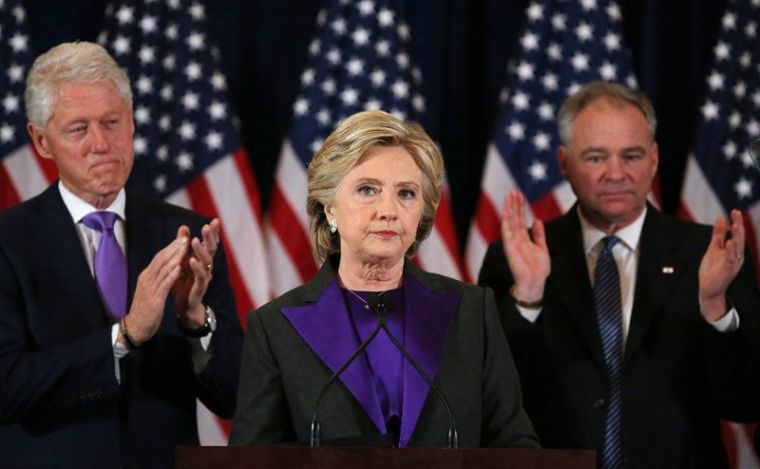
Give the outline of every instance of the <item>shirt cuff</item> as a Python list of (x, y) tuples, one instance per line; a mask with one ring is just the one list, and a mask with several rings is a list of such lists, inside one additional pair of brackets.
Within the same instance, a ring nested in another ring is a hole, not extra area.
[[(201, 338), (188, 338), (191, 348), (191, 355), (194, 371), (196, 374), (200, 374), (205, 368), (211, 356), (211, 340), (214, 333), (213, 330)], [(209, 308), (210, 321), (216, 323), (216, 316), (213, 310)]]
[(738, 330), (740, 322), (738, 312), (735, 307), (732, 307), (730, 311), (718, 320), (714, 321), (709, 321), (707, 322), (719, 332), (724, 333), (729, 333)]
[(119, 324), (117, 323), (112, 326), (111, 334), (114, 358), (115, 370), (115, 376), (118, 383), (121, 384), (120, 379), (120, 372), (119, 359), (129, 354), (129, 349), (125, 345), (120, 343), (117, 341), (119, 333)]

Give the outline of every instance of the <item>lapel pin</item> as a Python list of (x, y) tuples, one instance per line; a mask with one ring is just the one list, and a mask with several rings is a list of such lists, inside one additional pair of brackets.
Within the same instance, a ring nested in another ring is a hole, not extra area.
[(664, 266), (662, 269), (662, 273), (665, 274), (673, 274), (674, 272), (674, 271), (673, 267), (669, 266)]

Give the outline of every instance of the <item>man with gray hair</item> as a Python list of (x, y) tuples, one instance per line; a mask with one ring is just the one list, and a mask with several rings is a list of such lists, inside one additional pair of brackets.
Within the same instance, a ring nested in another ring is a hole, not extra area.
[(495, 290), (505, 332), (508, 337), (521, 378), (526, 409), (545, 448), (596, 448), (601, 468), (719, 468), (727, 465), (721, 442), (719, 419), (755, 418), (751, 394), (742, 389), (743, 365), (756, 356), (760, 334), (760, 305), (752, 263), (748, 260), (742, 214), (733, 209), (729, 220), (717, 219), (713, 228), (673, 219), (647, 203), (659, 160), (654, 109), (644, 94), (617, 84), (593, 82), (582, 87), (565, 101), (558, 116), (561, 145), (558, 152), (559, 165), (577, 197), (577, 203), (563, 216), (544, 224), (538, 219), (528, 231), (524, 196), (515, 190), (506, 196), (501, 239), (489, 248), (478, 282)]
[(60, 179), (36, 198), (0, 213), (0, 462), (15, 467), (44, 466), (99, 467), (171, 467), (176, 446), (197, 444), (196, 397), (217, 414), (230, 418), (234, 410), (242, 335), (228, 278), (217, 218), (211, 222), (192, 212), (128, 192), (124, 188), (134, 160), (132, 97), (128, 76), (100, 45), (86, 42), (64, 43), (39, 56), (28, 73), (25, 97), (29, 132), (38, 155), (54, 161)]

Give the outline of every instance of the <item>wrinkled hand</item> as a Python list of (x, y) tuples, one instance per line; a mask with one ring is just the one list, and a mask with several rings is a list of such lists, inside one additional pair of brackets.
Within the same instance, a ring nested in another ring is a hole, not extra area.
[(156, 254), (147, 267), (139, 274), (132, 303), (128, 314), (124, 319), (127, 326), (129, 336), (132, 342), (139, 345), (152, 337), (159, 327), (165, 307), (166, 300), (172, 287), (180, 276), (181, 265), (188, 249), (189, 237), (178, 237), (167, 246)]
[[(699, 273), (699, 301), (701, 312), (707, 321), (716, 321), (727, 313), (726, 293), (729, 285), (737, 275), (744, 261), (745, 236), (743, 220), (740, 211), (733, 209), (730, 214), (731, 222), (729, 227), (725, 218), (721, 217), (717, 219), (714, 226), (711, 240), (700, 264)], [(730, 229), (730, 239), (726, 239), (728, 234)]]
[(540, 302), (543, 296), (545, 283), (551, 268), (550, 259), (543, 224), (540, 220), (535, 220), (532, 229), (532, 240), (528, 230), (525, 214), (525, 197), (514, 188), (505, 198), (501, 230), (505, 254), (515, 282), (512, 293), (517, 299), (526, 302)]
[[(177, 281), (172, 291), (177, 309), (179, 320), (186, 329), (195, 329), (202, 326), (205, 320), (205, 308), (202, 301), (212, 278), (213, 260), (218, 247), (220, 236), (220, 219), (215, 219), (203, 226), (201, 231), (202, 241), (195, 237), (191, 240), (192, 255), (185, 257), (181, 276)], [(183, 225), (178, 230), (177, 237), (190, 237), (190, 231), (188, 227)]]

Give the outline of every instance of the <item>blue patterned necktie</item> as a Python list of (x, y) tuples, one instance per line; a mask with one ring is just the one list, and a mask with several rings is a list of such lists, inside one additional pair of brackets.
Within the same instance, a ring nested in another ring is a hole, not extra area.
[(616, 262), (612, 254), (612, 247), (621, 240), (614, 236), (608, 236), (602, 239), (603, 247), (596, 262), (594, 289), (595, 308), (608, 377), (608, 395), (600, 462), (601, 469), (614, 469), (622, 467), (622, 371), (623, 349), (622, 326), (622, 309), (620, 279)]
[(118, 217), (115, 213), (103, 211), (95, 211), (85, 216), (81, 221), (88, 227), (101, 232), (100, 242), (95, 254), (94, 265), (94, 273), (100, 294), (112, 322), (117, 322), (126, 315), (127, 301), (127, 269), (125, 257), (114, 234), (114, 224)]

